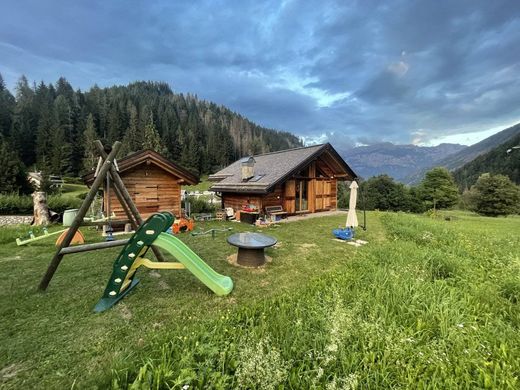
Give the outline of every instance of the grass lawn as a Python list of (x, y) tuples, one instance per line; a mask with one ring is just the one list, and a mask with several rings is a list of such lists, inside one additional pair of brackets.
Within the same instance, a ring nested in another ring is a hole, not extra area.
[[(373, 388), (377, 387), (486, 388), (518, 388), (520, 371), (520, 237), (520, 218), (492, 219), (456, 212), (450, 221), (414, 215), (370, 212), (369, 230), (358, 235), (370, 243), (359, 249), (331, 239), (331, 229), (345, 222), (343, 216), (310, 219), (260, 231), (278, 237), (279, 245), (267, 251), (274, 260), (264, 269), (252, 270), (236, 268), (226, 263), (226, 257), (235, 252), (220, 233), (214, 240), (209, 236), (179, 236), (217, 271), (232, 277), (236, 287), (228, 297), (216, 297), (187, 271), (138, 271), (142, 283), (114, 309), (97, 315), (91, 311), (103, 291), (118, 249), (66, 256), (45, 294), (36, 293), (36, 287), (52, 255), (52, 242), (44, 241), (17, 248), (14, 240), (23, 228), (0, 228), (0, 262), (3, 266), (0, 290), (0, 388), (178, 388), (188, 384), (193, 388), (276, 388), (280, 384), (287, 388)], [(235, 232), (255, 229), (239, 223), (209, 222), (203, 228), (231, 226)], [(101, 239), (94, 231), (83, 230), (90, 243)]]
[(64, 183), (60, 190), (62, 196), (73, 197), (77, 197), (83, 194), (84, 194), (88, 193), (89, 189), (86, 185), (69, 183)]
[(192, 186), (183, 186), (184, 189), (190, 192), (197, 191), (205, 191), (209, 190), (209, 189), (213, 183), (208, 180), (208, 176), (203, 176), (200, 178), (200, 182), (196, 185)]

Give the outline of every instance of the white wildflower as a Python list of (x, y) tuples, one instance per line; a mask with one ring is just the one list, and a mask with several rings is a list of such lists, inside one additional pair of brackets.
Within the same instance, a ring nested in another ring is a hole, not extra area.
[(288, 364), (281, 356), (279, 350), (273, 346), (269, 337), (260, 340), (257, 344), (252, 346), (246, 343), (239, 353), (239, 365), (236, 372), (236, 376), (239, 388), (254, 388), (264, 390), (269, 390), (273, 389), (287, 378), (288, 372), (287, 373)]

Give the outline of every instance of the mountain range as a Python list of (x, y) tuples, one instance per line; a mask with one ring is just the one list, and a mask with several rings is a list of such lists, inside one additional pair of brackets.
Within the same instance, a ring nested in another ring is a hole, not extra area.
[[(520, 134), (520, 123), (499, 132), (471, 146), (444, 143), (433, 147), (428, 147), (412, 145), (398, 145), (387, 142), (341, 150), (340, 154), (360, 177), (366, 178), (382, 174), (387, 174), (406, 184), (416, 184), (422, 180), (426, 171), (436, 166), (442, 166), (456, 172), (457, 180), (464, 180), (466, 184), (471, 184), (475, 181), (479, 174), (485, 171), (494, 171), (491, 167), (496, 167), (496, 173), (508, 174), (514, 181), (516, 176), (512, 177), (515, 168), (501, 162), (500, 156), (505, 155), (505, 151), (518, 143), (516, 139)], [(466, 164), (471, 164), (477, 157), (479, 158), (476, 163), (465, 169)], [(466, 172), (470, 177), (466, 177), (462, 172)]]
[(428, 147), (412, 145), (398, 145), (387, 142), (365, 146), (362, 146), (340, 151), (341, 155), (358, 175), (365, 178), (382, 174), (387, 174), (399, 181), (406, 182), (406, 178), (414, 174), (419, 170), (426, 169), (437, 164), (438, 161), (462, 151), (468, 147), (458, 144), (451, 144), (445, 143), (432, 147)]

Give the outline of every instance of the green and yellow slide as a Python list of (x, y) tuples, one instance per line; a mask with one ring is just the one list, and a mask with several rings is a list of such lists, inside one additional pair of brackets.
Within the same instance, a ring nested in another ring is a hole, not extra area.
[[(153, 269), (187, 269), (191, 272), (203, 283), (216, 294), (220, 296), (229, 294), (233, 288), (233, 283), (230, 277), (219, 274), (210, 267), (194, 252), (185, 244), (177, 238), (165, 232), (173, 223), (174, 217), (171, 213), (163, 212), (151, 215), (129, 240), (123, 248), (114, 263), (112, 274), (102, 297), (95, 307), (95, 312), (101, 312), (110, 308), (127, 295), (137, 284), (139, 280), (135, 278), (135, 273), (140, 266)], [(149, 260), (144, 257), (151, 245), (159, 247), (172, 255), (179, 262), (156, 262)]]

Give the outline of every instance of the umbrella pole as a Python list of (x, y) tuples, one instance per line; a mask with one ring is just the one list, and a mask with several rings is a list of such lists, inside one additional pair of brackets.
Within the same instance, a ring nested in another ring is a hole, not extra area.
[(361, 185), (360, 188), (360, 192), (362, 200), (363, 206), (363, 225), (361, 226), (365, 232), (367, 230), (366, 223), (366, 202), (364, 194), (364, 189), (361, 188)]

